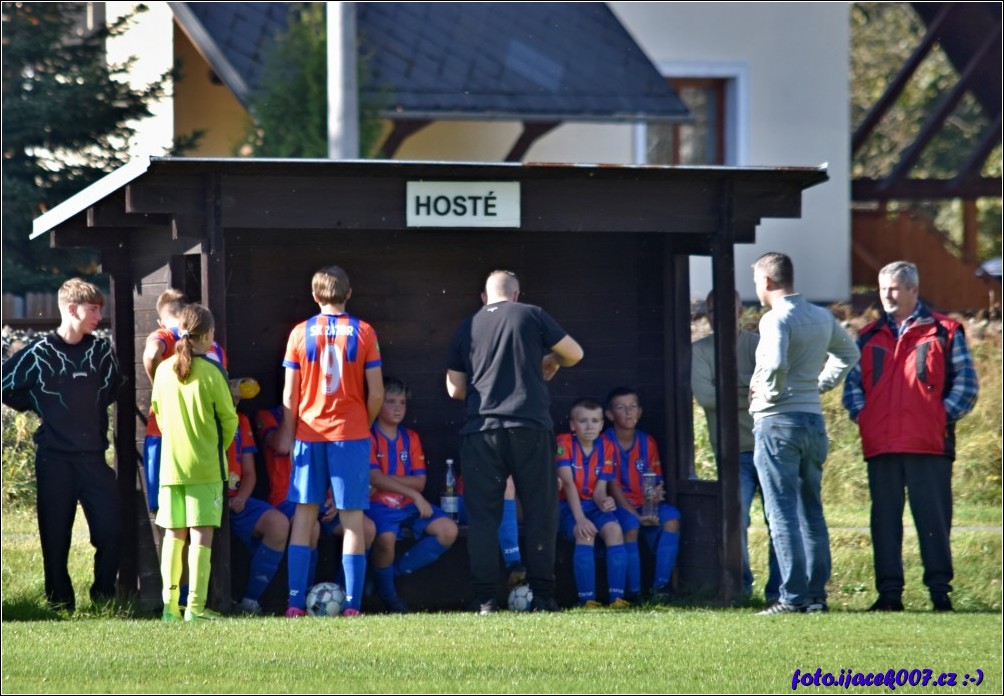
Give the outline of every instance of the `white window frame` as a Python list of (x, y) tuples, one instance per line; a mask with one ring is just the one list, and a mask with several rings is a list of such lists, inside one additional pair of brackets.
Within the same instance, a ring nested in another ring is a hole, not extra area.
[[(698, 79), (721, 79), (726, 81), (725, 91), (724, 158), (725, 166), (744, 166), (748, 163), (749, 149), (749, 81), (748, 66), (744, 63), (669, 62), (656, 62), (657, 69), (665, 78)], [(637, 123), (634, 129), (634, 164), (647, 164), (647, 123)]]

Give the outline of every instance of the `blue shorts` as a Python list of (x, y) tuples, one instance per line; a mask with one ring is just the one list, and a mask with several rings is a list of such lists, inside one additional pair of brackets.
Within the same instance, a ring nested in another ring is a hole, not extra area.
[[(321, 530), (329, 536), (334, 536), (336, 531), (340, 526), (340, 518), (337, 512), (332, 520), (325, 522), (320, 519), (324, 513), (323, 504), (319, 509), (318, 519), (321, 526)], [(279, 504), (276, 508), (288, 518), (292, 522), (297, 504), (287, 499)]]
[(158, 498), (160, 485), (159, 480), (162, 436), (158, 435), (149, 435), (145, 437), (143, 455), (143, 463), (147, 486), (147, 500), (150, 512), (155, 512), (158, 508)]
[(398, 508), (392, 508), (378, 502), (372, 502), (366, 514), (374, 522), (378, 536), (384, 533), (393, 532), (400, 538), (401, 534), (401, 527), (408, 527), (416, 539), (421, 537), (430, 523), (436, 520), (447, 516), (443, 510), (436, 506), (432, 506), (432, 515), (428, 518), (421, 518), (417, 506), (413, 502)]
[(292, 466), (288, 499), (294, 503), (324, 505), (329, 486), (332, 492), (336, 508), (340, 510), (366, 510), (369, 506), (371, 440), (367, 439), (327, 442), (307, 442), (295, 440), (292, 456)]
[[(612, 522), (616, 524), (618, 520), (615, 514), (602, 511), (593, 500), (580, 501), (584, 516), (594, 524), (598, 532), (607, 524)], [(559, 508), (559, 530), (568, 540), (576, 542), (574, 531), (576, 522), (569, 505), (567, 501), (560, 501)]]
[(267, 502), (250, 496), (246, 502), (244, 508), (240, 513), (230, 512), (231, 533), (237, 536), (249, 549), (254, 550), (257, 546), (258, 540), (254, 540), (254, 530), (257, 523), (263, 515), (274, 508)]
[[(669, 520), (680, 520), (680, 514), (677, 508), (665, 502), (660, 502), (658, 506), (659, 525), (645, 528), (646, 529), (661, 529)], [(628, 532), (640, 528), (640, 520), (625, 509), (618, 507), (615, 514), (624, 532)], [(641, 513), (641, 508), (635, 508), (640, 515)]]

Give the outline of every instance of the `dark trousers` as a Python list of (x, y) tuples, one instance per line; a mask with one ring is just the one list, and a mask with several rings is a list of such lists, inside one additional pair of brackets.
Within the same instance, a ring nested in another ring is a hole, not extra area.
[(37, 515), (43, 558), (46, 597), (50, 605), (75, 609), (75, 597), (68, 569), (68, 559), (77, 504), (79, 500), (88, 524), (91, 544), (95, 547), (94, 564), (94, 581), (90, 591), (91, 598), (97, 600), (115, 597), (120, 545), (119, 506), (115, 473), (105, 462), (103, 454), (77, 454), (53, 452), (40, 447), (36, 454), (35, 467), (37, 486)]
[(923, 581), (932, 593), (950, 592), (953, 573), (950, 543), (952, 512), (951, 478), (952, 462), (947, 456), (912, 454), (886, 454), (868, 460), (868, 475), (871, 500), (871, 528), (877, 591), (897, 595), (902, 593), (904, 585), (902, 557), (904, 489), (908, 492), (911, 510), (917, 532), (924, 572)]
[(477, 599), (496, 598), (501, 585), (501, 569), (498, 529), (502, 519), (504, 491), (507, 477), (513, 476), (517, 495), (523, 510), (524, 541), (521, 552), (527, 571), (527, 579), (535, 594), (542, 597), (553, 597), (555, 581), (555, 554), (558, 519), (556, 473), (554, 464), (555, 442), (553, 431), (524, 428), (506, 428), (478, 432), (463, 436), (460, 451), (464, 482), (465, 505), (468, 517), (468, 539), (472, 588)]

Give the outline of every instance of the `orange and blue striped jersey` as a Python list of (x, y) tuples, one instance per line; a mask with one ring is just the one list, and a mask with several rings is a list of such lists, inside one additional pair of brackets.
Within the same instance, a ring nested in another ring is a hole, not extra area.
[(632, 505), (641, 506), (644, 502), (644, 488), (641, 475), (648, 471), (655, 473), (662, 479), (661, 461), (655, 439), (642, 431), (636, 429), (634, 442), (630, 449), (625, 450), (620, 446), (614, 428), (607, 428), (600, 438), (611, 443), (617, 456), (616, 461), (617, 478), (625, 497)]
[[(163, 344), (165, 350), (161, 356), (161, 362), (174, 355), (180, 329), (176, 327), (170, 328), (160, 328), (149, 335), (146, 341), (156, 340)], [(226, 352), (218, 342), (214, 341), (211, 348), (205, 355), (209, 359), (223, 366), (224, 370), (228, 368)], [(155, 414), (151, 410), (148, 416), (146, 436), (161, 436), (162, 434), (157, 423)]]
[[(392, 441), (374, 424), (371, 429), (371, 469), (379, 470), (388, 475), (397, 477), (426, 476), (425, 457), (418, 434), (413, 430), (398, 426), (397, 435)], [(400, 507), (412, 503), (413, 499), (391, 491), (376, 490), (371, 497), (371, 500), (382, 503), (390, 507)]]
[(265, 443), (268, 434), (278, 429), (283, 417), (283, 409), (280, 405), (271, 409), (264, 409), (257, 412), (255, 418), (255, 432), (259, 441), (269, 481), (268, 502), (275, 508), (287, 499), (291, 468), (291, 459), (289, 454), (280, 455)]
[(332, 315), (319, 314), (297, 325), (290, 334), (283, 363), (284, 368), (298, 370), (300, 374), (299, 417), (295, 436), (299, 441), (314, 442), (360, 440), (369, 437), (369, 418), (367, 409), (365, 370), (382, 366), (376, 332), (370, 325), (348, 314)]
[(235, 496), (239, 489), (243, 474), (242, 461), (244, 454), (255, 454), (258, 450), (254, 438), (250, 423), (246, 415), (238, 413), (238, 428), (234, 439), (227, 452), (228, 464), (228, 488), (230, 496)]
[[(591, 500), (598, 481), (608, 481), (613, 480), (615, 473), (616, 452), (609, 442), (600, 436), (594, 443), (593, 451), (587, 455), (576, 437), (571, 432), (557, 436), (557, 446), (556, 463), (557, 467), (570, 467), (580, 499)], [(566, 492), (563, 488), (560, 498), (565, 499)]]

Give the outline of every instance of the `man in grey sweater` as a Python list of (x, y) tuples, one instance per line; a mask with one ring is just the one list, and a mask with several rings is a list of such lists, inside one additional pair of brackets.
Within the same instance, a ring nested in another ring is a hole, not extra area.
[(771, 309), (761, 318), (755, 368), (750, 387), (750, 411), (754, 418), (754, 461), (763, 490), (765, 508), (782, 578), (780, 600), (760, 613), (764, 615), (827, 611), (825, 586), (830, 576), (830, 555), (828, 533), (822, 507), (821, 494), (822, 465), (828, 453), (828, 442), (819, 395), (835, 387), (861, 357), (854, 341), (829, 311), (810, 303), (794, 291), (793, 266), (789, 256), (771, 251), (753, 263), (754, 284), (761, 304)]

